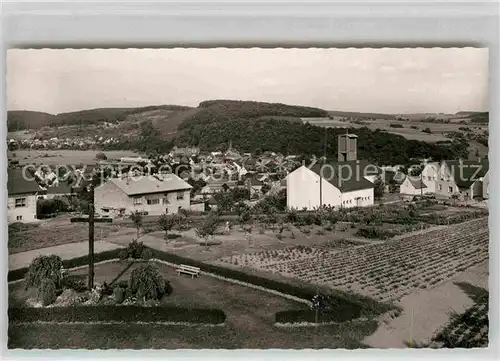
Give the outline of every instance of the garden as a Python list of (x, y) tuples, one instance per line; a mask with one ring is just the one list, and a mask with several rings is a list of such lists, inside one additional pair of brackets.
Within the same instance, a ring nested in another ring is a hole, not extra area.
[(333, 288), (368, 296), (380, 301), (396, 300), (408, 294), (414, 290), (430, 288), (448, 280), (458, 273), (474, 265), (488, 260), (489, 255), (488, 250), (489, 234), (487, 218), (480, 218), (398, 240), (349, 248), (335, 252), (326, 252), (322, 250), (309, 249), (300, 251), (296, 248), (289, 248), (273, 251), (264, 251), (248, 255), (235, 255), (219, 259), (218, 262), (236, 265), (243, 265), (292, 277), (315, 284), (325, 285)]
[[(306, 324), (316, 312), (311, 306), (316, 290), (261, 278), (182, 258), (145, 247), (135, 240), (124, 250), (107, 251), (96, 255), (95, 282), (93, 289), (87, 289), (87, 277), (86, 258), (62, 261), (56, 256), (41, 256), (34, 259), (27, 270), (9, 272), (9, 286), (9, 347), (36, 348), (93, 348), (128, 348), (132, 345), (138, 348), (201, 348), (338, 347), (353, 348), (362, 347), (359, 340), (375, 330), (377, 324), (373, 317), (394, 307), (380, 304), (372, 300), (339, 294), (328, 296), (334, 309), (322, 308), (320, 313), (321, 333), (313, 326), (300, 331), (293, 327), (277, 327), (276, 324)], [(192, 264), (209, 273), (193, 278), (177, 274), (175, 264)], [(149, 335), (150, 339), (146, 342), (141, 335)], [(285, 293), (294, 297), (284, 297)]]

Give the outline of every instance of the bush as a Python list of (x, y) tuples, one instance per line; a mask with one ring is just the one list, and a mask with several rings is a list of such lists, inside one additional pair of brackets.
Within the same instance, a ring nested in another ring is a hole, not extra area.
[(114, 291), (112, 287), (106, 282), (104, 282), (102, 286), (101, 293), (101, 295), (105, 295), (108, 296), (112, 295)]
[(49, 305), (55, 302), (56, 298), (57, 298), (56, 291), (56, 287), (53, 281), (54, 280), (48, 279), (47, 278), (42, 280), (37, 290), (37, 297), (39, 301), (41, 301), (42, 305), (45, 306)]
[(124, 288), (120, 287), (116, 287), (113, 292), (114, 297), (117, 304), (122, 304), (125, 299), (125, 294), (126, 290)]
[(144, 260), (150, 260), (152, 257), (152, 253), (150, 249), (149, 248), (145, 248), (142, 252), (140, 258)]
[(86, 290), (87, 290), (87, 286), (84, 280), (80, 279), (78, 276), (68, 275), (63, 278), (61, 282), (61, 287), (63, 288), (76, 290), (74, 291), (78, 292), (82, 292)]
[(42, 255), (35, 258), (31, 263), (29, 267), (28, 271), (26, 275), (26, 283), (25, 285), (26, 289), (33, 287), (39, 288), (43, 281), (47, 279), (52, 281), (56, 287), (60, 286), (62, 278), (61, 269), (63, 265), (60, 257), (55, 255), (47, 256)]
[(382, 240), (390, 238), (396, 235), (392, 232), (383, 230), (375, 228), (376, 227), (360, 227), (356, 233), (356, 235), (362, 237), (370, 239), (380, 239)]
[(145, 248), (142, 242), (139, 242), (136, 240), (131, 241), (125, 250), (120, 251), (120, 259), (124, 260), (125, 259), (129, 258), (136, 259), (140, 259)]
[(165, 293), (165, 281), (156, 267), (150, 264), (139, 267), (132, 271), (129, 281), (129, 286), (133, 294), (142, 299), (147, 300), (151, 299), (156, 300), (161, 299)]
[(34, 308), (9, 308), (8, 311), (9, 322), (34, 322), (38, 321), (47, 322), (102, 322), (117, 321), (126, 323), (129, 322), (185, 322), (209, 324), (219, 324), (225, 322), (226, 316), (222, 310), (216, 309), (195, 309), (175, 307), (146, 307), (130, 305), (129, 306), (98, 305), (91, 307), (72, 306), (68, 307)]
[[(89, 264), (88, 255), (82, 256), (67, 260), (62, 261), (62, 264), (65, 269), (68, 269), (81, 266), (85, 266)], [(94, 254), (94, 261), (95, 263), (103, 261), (108, 260), (119, 258), (120, 249), (115, 249)], [(13, 270), (8, 272), (8, 282), (10, 282), (27, 278), (27, 273), (29, 273), (29, 268), (23, 268), (21, 269)]]

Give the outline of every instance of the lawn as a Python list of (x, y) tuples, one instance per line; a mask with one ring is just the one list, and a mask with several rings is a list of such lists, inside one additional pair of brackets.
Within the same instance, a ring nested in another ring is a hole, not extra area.
[[(359, 341), (376, 330), (377, 325), (376, 321), (364, 321), (311, 328), (283, 328), (274, 326), (274, 314), (278, 311), (293, 309), (305, 309), (309, 306), (273, 294), (203, 275), (196, 279), (177, 274), (173, 268), (162, 264), (157, 264), (162, 273), (171, 283), (174, 292), (162, 300), (162, 304), (166, 306), (173, 305), (183, 307), (206, 307), (223, 309), (227, 316), (226, 325), (222, 327), (176, 326), (127, 324), (121, 325), (70, 325), (16, 324), (10, 325), (8, 347), (13, 348), (196, 348), (353, 348), (363, 347)], [(138, 263), (131, 264), (127, 261), (97, 265), (95, 270), (97, 282), (126, 280)], [(27, 296), (20, 282), (9, 286), (9, 302), (11, 306), (21, 304)], [(86, 268), (71, 272), (85, 277)]]
[[(82, 223), (69, 223), (69, 218), (66, 222), (62, 222), (56, 223), (52, 220), (44, 221), (40, 223), (22, 225), (18, 227), (17, 225), (9, 225), (8, 244), (9, 255), (26, 251), (76, 242), (88, 241), (88, 224)], [(102, 240), (114, 232), (121, 228), (111, 224), (102, 224), (95, 224), (95, 241)]]

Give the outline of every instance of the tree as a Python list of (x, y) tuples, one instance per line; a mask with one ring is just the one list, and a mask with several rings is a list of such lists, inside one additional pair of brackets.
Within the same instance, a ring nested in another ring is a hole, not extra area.
[(382, 197), (384, 193), (384, 190), (385, 186), (381, 178), (379, 177), (378, 176), (374, 183), (374, 197), (378, 199)]
[(210, 212), (204, 220), (204, 221), (201, 226), (195, 229), (195, 234), (200, 238), (204, 239), (205, 241), (206, 246), (208, 247), (208, 239), (211, 235), (213, 238), (216, 231), (218, 227), (219, 221), (219, 217), (216, 212)]
[(229, 187), (225, 182), (222, 186), (223, 191), (226, 192), (228, 191)]
[(422, 132), (430, 134), (432, 134), (432, 132), (430, 128), (428, 127), (424, 129), (423, 128)]
[(158, 223), (160, 227), (165, 233), (165, 239), (168, 239), (168, 232), (171, 231), (174, 226), (177, 222), (176, 217), (175, 217), (171, 215), (164, 214), (159, 217), (158, 222)]
[(261, 189), (262, 194), (266, 194), (270, 191), (271, 187), (269, 184), (265, 183), (265, 185), (264, 183)]
[(137, 239), (139, 239), (140, 229), (143, 225), (143, 216), (141, 212), (137, 211), (136, 211), (130, 215), (130, 218), (133, 222), (137, 230)]

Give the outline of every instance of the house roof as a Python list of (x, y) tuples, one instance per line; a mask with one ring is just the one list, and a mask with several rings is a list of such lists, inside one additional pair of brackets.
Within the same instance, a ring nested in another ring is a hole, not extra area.
[(407, 177), (409, 181), (415, 189), (423, 189), (427, 188), (427, 185), (419, 178), (421, 177)]
[(321, 164), (316, 164), (312, 167), (310, 169), (325, 179), (330, 183), (343, 192), (347, 192), (364, 189), (374, 188), (374, 184), (366, 179), (365, 176), (381, 175), (381, 169), (372, 164), (367, 161), (348, 161), (346, 162), (341, 162)]
[(8, 169), (8, 195), (22, 194), (31, 193), (35, 193), (41, 191), (41, 189), (37, 182), (33, 179), (33, 180), (28, 179), (23, 175), (23, 171), (20, 169)]
[(73, 187), (69, 184), (66, 182), (60, 182), (58, 185), (50, 187), (47, 188), (47, 194), (71, 194), (73, 189)]
[(474, 161), (464, 160), (463, 161), (457, 160), (452, 161), (448, 160), (444, 162), (452, 174), (456, 184), (460, 187), (470, 187), (474, 182), (478, 180), (482, 177), (488, 172), (489, 168), (489, 160)]
[(128, 195), (134, 195), (154, 193), (158, 193), (181, 190), (191, 189), (193, 187), (174, 174), (164, 174), (166, 175), (155, 177), (157, 176), (144, 176), (125, 178), (111, 178), (109, 181), (113, 183), (125, 193)]

